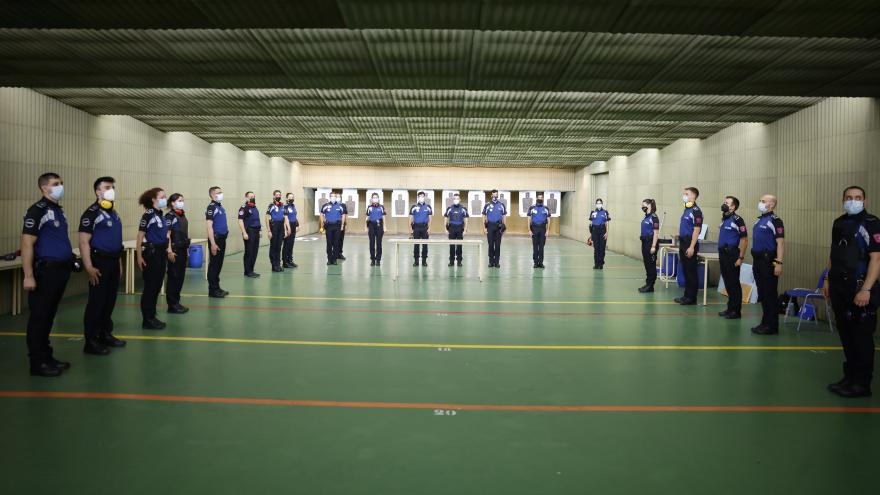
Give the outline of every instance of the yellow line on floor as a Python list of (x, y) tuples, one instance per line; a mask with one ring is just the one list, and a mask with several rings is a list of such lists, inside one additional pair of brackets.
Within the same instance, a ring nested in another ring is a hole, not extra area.
[[(173, 336), (139, 335), (117, 335), (118, 338), (129, 340), (198, 342), (308, 346), (388, 348), (429, 348), (507, 350), (684, 350), (719, 351), (837, 351), (842, 349), (836, 346), (689, 346), (597, 345), (515, 345), (469, 344), (419, 343), (321, 341), (254, 339)], [(54, 337), (77, 338), (83, 335), (70, 333), (53, 333)], [(0, 336), (25, 336), (24, 332), (0, 332)]]

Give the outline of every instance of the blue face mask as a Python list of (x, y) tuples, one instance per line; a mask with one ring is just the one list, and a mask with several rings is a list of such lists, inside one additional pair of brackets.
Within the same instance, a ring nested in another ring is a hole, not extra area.
[(864, 202), (859, 200), (846, 200), (843, 205), (845, 210), (848, 215), (856, 215), (860, 213), (864, 210)]
[(162, 198), (157, 200), (157, 208), (162, 209), (164, 209), (167, 205), (167, 200), (166, 198)]

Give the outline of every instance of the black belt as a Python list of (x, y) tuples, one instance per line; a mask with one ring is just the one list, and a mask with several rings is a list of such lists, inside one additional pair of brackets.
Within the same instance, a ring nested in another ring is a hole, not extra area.
[(545, 226), (548, 224), (544, 223), (533, 223), (530, 225), (535, 226)]
[(342, 223), (340, 222), (325, 222), (325, 227), (328, 226), (334, 226), (339, 225)]
[(733, 251), (738, 253), (739, 251), (739, 247), (734, 245), (735, 246), (719, 246), (718, 248), (719, 252), (728, 252)]
[(259, 226), (246, 226), (246, 230), (253, 230), (257, 231), (261, 230), (261, 226), (257, 225)]
[(640, 236), (639, 239), (644, 241), (645, 240), (653, 240), (653, 233), (652, 235), (646, 236)]
[(228, 235), (228, 233), (226, 234), (219, 234), (215, 233), (214, 236), (215, 239), (226, 239)]
[(187, 239), (187, 240), (172, 243), (172, 248), (175, 249), (187, 249), (189, 248), (191, 244), (191, 240)]
[(275, 224), (283, 224), (283, 219), (281, 220), (272, 220), (270, 221), (270, 225)]
[(421, 226), (426, 226), (429, 224), (427, 223), (413, 223), (413, 226), (418, 226), (423, 227)]
[(776, 251), (756, 251), (752, 250), (751, 254), (753, 258), (757, 258), (766, 259), (771, 261), (776, 258)]
[(487, 225), (490, 224), (499, 225), (503, 223), (500, 221), (488, 221), (487, 219), (486, 223)]
[(34, 264), (34, 269), (54, 269), (61, 268), (72, 269), (72, 259), (65, 261), (43, 260), (36, 260)]
[(122, 254), (122, 251), (116, 253), (112, 253), (93, 249), (91, 252), (91, 256), (94, 258), (117, 259), (121, 258)]

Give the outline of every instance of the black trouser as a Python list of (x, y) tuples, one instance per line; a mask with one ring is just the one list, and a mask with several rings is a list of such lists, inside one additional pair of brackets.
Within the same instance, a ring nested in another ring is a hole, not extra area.
[(488, 254), (490, 263), (495, 264), (500, 262), (500, 254), (502, 235), (501, 222), (487, 222), (486, 225), (488, 245)]
[[(463, 239), (464, 228), (464, 224), (454, 224), (450, 223), (448, 226), (448, 239), (457, 239), (459, 240)], [(462, 244), (449, 245), (449, 258), (450, 262), (457, 260), (458, 262), (462, 261)]]
[(270, 263), (273, 268), (279, 267), (281, 264), (281, 250), (284, 238), (284, 225), (283, 221), (271, 221), (269, 227), (272, 237), (270, 241), (269, 254)]
[(656, 250), (652, 255), (651, 250), (653, 243), (653, 235), (649, 236), (641, 236), (641, 250), (646, 276), (646, 287), (653, 287), (656, 281), (657, 276), (656, 255)]
[(337, 254), (337, 258), (343, 255), (345, 232), (346, 231), (345, 227), (341, 227), (338, 241)]
[(284, 264), (293, 264), (293, 249), (295, 241), (296, 234), (296, 230), (293, 223), (291, 223), (291, 231), (289, 236), (283, 239), (282, 252), (282, 260)]
[(166, 301), (169, 307), (180, 304), (180, 295), (185, 278), (188, 259), (188, 243), (175, 246), (172, 249), (175, 254), (175, 262), (167, 262)]
[(736, 265), (739, 258), (739, 248), (735, 246), (719, 247), (719, 261), (721, 276), (724, 282), (725, 288), (728, 294), (727, 312), (732, 313), (740, 313), (742, 306), (742, 290), (740, 282), (740, 277), (741, 267)]
[(211, 292), (220, 290), (220, 274), (222, 270), (225, 254), (226, 241), (227, 235), (214, 235), (214, 241), (218, 248), (218, 251), (216, 255), (212, 254), (211, 253), (209, 244), (208, 250), (209, 262), (207, 275), (208, 285)]
[(874, 364), (875, 346), (873, 336), (877, 326), (877, 299), (876, 294), (872, 294), (871, 301), (868, 306), (861, 308), (852, 303), (857, 291), (856, 286), (851, 283), (847, 284), (845, 280), (829, 280), (832, 309), (845, 356), (844, 369), (845, 378), (856, 384), (869, 387), (872, 381)]
[(156, 308), (158, 297), (162, 287), (166, 269), (167, 251), (167, 244), (159, 244), (155, 245), (143, 245), (143, 258), (146, 264), (142, 272), (144, 285), (140, 303), (142, 315), (144, 321), (156, 317)]
[(695, 301), (697, 297), (699, 284), (698, 283), (698, 259), (699, 243), (695, 244), (692, 258), (687, 256), (686, 251), (689, 249), (692, 237), (680, 237), (679, 256), (680, 265), (685, 279), (685, 285), (683, 297), (688, 300)]
[[(428, 230), (428, 223), (422, 224), (412, 224), (413, 235), (413, 239), (429, 239)], [(418, 245), (420, 244), (415, 244), (413, 248), (413, 254), (415, 259), (418, 260), (420, 253), (420, 245), (421, 247), (421, 256), (423, 260), (427, 259), (428, 253), (428, 245), (426, 244)]]
[(531, 224), (530, 229), (532, 236), (533, 258), (533, 263), (538, 265), (543, 264), (544, 254), (544, 248), (546, 241), (546, 224)]
[(590, 227), (591, 239), (592, 237), (594, 252), (594, 266), (604, 266), (605, 262), (605, 255), (607, 242), (605, 238), (606, 229), (606, 225), (595, 225)]
[(101, 274), (97, 285), (89, 285), (88, 301), (84, 313), (84, 335), (87, 340), (94, 340), (112, 335), (114, 325), (112, 319), (112, 314), (115, 307), (121, 272), (119, 257), (92, 252), (91, 256), (92, 264)]
[(326, 251), (328, 262), (335, 263), (338, 256), (339, 239), (341, 232), (341, 225), (340, 221), (335, 223), (325, 223), (324, 227), (326, 240)]
[(778, 330), (779, 303), (778, 302), (778, 277), (774, 275), (774, 268), (773, 261), (776, 257), (776, 252), (758, 252), (752, 251), (753, 261), (753, 273), (755, 280), (759, 299), (762, 305), (762, 324), (771, 329)]
[[(71, 268), (69, 262), (53, 262), (43, 263), (36, 261), (34, 268), (34, 276), (36, 283), (36, 289), (28, 293), (28, 303), (30, 311), (26, 331), (26, 341), (31, 365), (36, 366), (49, 360), (53, 357), (53, 351), (49, 338), (58, 306), (63, 296), (70, 274)], [(13, 290), (20, 290), (17, 286)]]
[(384, 224), (380, 221), (367, 221), (370, 255), (371, 261), (381, 261), (382, 255), (382, 240), (384, 233)]
[(260, 228), (246, 227), (246, 232), (248, 236), (248, 240), (244, 240), (244, 253), (243, 257), (244, 273), (245, 275), (253, 273), (259, 249), (260, 235)]

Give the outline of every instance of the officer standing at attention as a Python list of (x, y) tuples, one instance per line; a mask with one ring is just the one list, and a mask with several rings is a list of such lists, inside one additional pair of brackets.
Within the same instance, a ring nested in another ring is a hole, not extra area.
[(156, 307), (166, 271), (166, 257), (171, 260), (173, 253), (168, 241), (168, 226), (163, 217), (162, 209), (168, 205), (164, 190), (157, 187), (146, 191), (139, 197), (139, 203), (144, 207), (145, 211), (140, 221), (135, 250), (137, 266), (141, 269), (144, 285), (141, 297), (142, 328), (149, 330), (160, 330), (165, 328), (166, 324), (156, 318)]
[(293, 260), (293, 249), (297, 231), (299, 230), (299, 223), (297, 217), (297, 211), (294, 202), (294, 197), (293, 193), (286, 193), (286, 203), (283, 209), (285, 218), (284, 221), (284, 237), (282, 251), (283, 268), (295, 268), (298, 266)]
[(841, 380), (828, 386), (829, 390), (845, 398), (870, 397), (874, 363), (875, 346), (873, 337), (877, 326), (877, 310), (880, 305), (880, 230), (880, 219), (865, 211), (866, 195), (864, 189), (858, 186), (849, 186), (843, 193), (845, 214), (834, 221), (832, 229), (832, 244), (827, 275), (823, 287), (825, 297), (830, 298), (845, 357), (843, 368), (844, 376)]
[(719, 316), (729, 319), (741, 319), (742, 291), (740, 283), (740, 269), (748, 243), (748, 232), (744, 221), (737, 213), (740, 203), (736, 197), (727, 196), (721, 206), (722, 220), (719, 230), (718, 246), (720, 270), (723, 281), (728, 294), (728, 301), (726, 311), (719, 312)]
[(679, 239), (679, 258), (685, 281), (684, 295), (674, 300), (681, 305), (692, 305), (696, 304), (698, 289), (698, 240), (703, 223), (702, 211), (696, 203), (700, 191), (695, 187), (684, 188), (682, 199), (684, 203), (684, 210), (680, 220)]
[(207, 276), (210, 298), (222, 298), (229, 294), (220, 287), (220, 273), (222, 269), (225, 254), (226, 240), (229, 232), (225, 208), (221, 204), (224, 198), (223, 190), (216, 185), (208, 189), (211, 200), (206, 210), (206, 221), (207, 237), (209, 245), (209, 262)]
[(485, 219), (484, 226), (484, 232), (487, 236), (488, 241), (489, 267), (500, 268), (500, 260), (501, 240), (506, 227), (505, 219), (507, 212), (503, 204), (498, 201), (498, 190), (491, 190), (491, 201), (484, 206), (482, 213)]
[(593, 269), (604, 269), (606, 247), (609, 231), (610, 214), (604, 208), (604, 201), (600, 198), (596, 200), (595, 208), (590, 214), (589, 218), (591, 223), (589, 229), (594, 249), (594, 265)]
[(365, 222), (365, 228), (368, 234), (371, 262), (371, 266), (379, 266), (381, 261), (382, 253), (382, 239), (386, 229), (385, 220), (386, 212), (384, 206), (380, 204), (378, 194), (373, 193), (371, 197), (370, 204), (366, 209)]
[(544, 198), (542, 192), (537, 193), (536, 203), (529, 208), (527, 215), (530, 220), (530, 231), (532, 235), (533, 257), (533, 268), (539, 268), (543, 269), (544, 249), (548, 232), (550, 228), (550, 221), (551, 215), (549, 209), (544, 204)]
[[(469, 216), (467, 209), (460, 204), (460, 195), (457, 193), (453, 195), (453, 204), (447, 208), (444, 214), (449, 239), (463, 239), (467, 228), (466, 220)], [(457, 259), (457, 266), (462, 266), (462, 245), (450, 245), (449, 252), (449, 262), (448, 266), (452, 267)]]
[(654, 286), (657, 276), (656, 255), (659, 236), (660, 223), (656, 213), (656, 200), (648, 198), (643, 200), (641, 208), (645, 216), (640, 224), (640, 232), (641, 250), (646, 276), (646, 284), (637, 290), (641, 293), (649, 293), (654, 292)]
[[(417, 197), (417, 204), (412, 206), (410, 211), (411, 223), (411, 238), (416, 239), (428, 239), (430, 235), (430, 219), (433, 214), (433, 211), (430, 205), (425, 204), (425, 193), (419, 193)], [(421, 244), (421, 252), (422, 266), (427, 266), (428, 244)], [(420, 246), (416, 243), (413, 248), (414, 260), (413, 266), (418, 266), (419, 262)]]
[(281, 251), (285, 233), (284, 216), (284, 207), (280, 189), (273, 191), (273, 200), (268, 206), (265, 215), (268, 235), (270, 240), (269, 256), (272, 272), (284, 272), (281, 263)]
[(182, 314), (188, 312), (188, 308), (180, 304), (180, 296), (185, 277), (188, 258), (188, 250), (191, 244), (188, 229), (188, 220), (185, 214), (185, 199), (180, 193), (174, 193), (169, 198), (171, 207), (164, 217), (168, 228), (169, 255), (168, 260), (166, 290), (166, 300), (168, 307), (168, 313), (175, 314)]
[(330, 194), (330, 201), (321, 208), (320, 221), (324, 228), (326, 240), (327, 265), (336, 265), (339, 242), (339, 237), (343, 224), (346, 220), (347, 215), (343, 213), (343, 207), (339, 204), (335, 194)]
[(67, 232), (67, 221), (59, 202), (64, 196), (64, 186), (59, 174), (45, 173), (38, 178), (38, 185), (43, 197), (29, 208), (25, 214), (21, 239), (21, 256), (24, 275), (23, 287), (28, 293), (29, 314), (26, 337), (31, 375), (49, 377), (61, 376), (62, 371), (70, 368), (70, 363), (55, 360), (49, 338), (59, 303), (63, 296), (73, 265), (74, 257)]
[[(346, 259), (343, 254), (344, 243), (345, 233), (346, 233), (347, 221), (341, 225), (338, 241), (338, 245), (336, 251), (336, 260), (344, 260)], [(336, 202), (341, 206), (344, 218), (348, 219), (348, 209), (346, 205), (342, 200), (341, 195), (336, 195)]]
[(89, 277), (89, 289), (88, 300), (84, 313), (84, 353), (96, 355), (108, 355), (111, 348), (125, 347), (126, 342), (113, 336), (114, 323), (112, 317), (122, 271), (122, 256), (123, 252), (122, 223), (114, 207), (116, 193), (115, 180), (111, 177), (100, 177), (94, 183), (93, 187), (96, 197), (96, 202), (86, 209), (80, 219), (79, 234), (79, 246), (84, 268)]
[(751, 252), (753, 259), (753, 271), (759, 298), (762, 305), (762, 320), (759, 325), (751, 329), (753, 333), (761, 335), (771, 335), (778, 334), (778, 279), (782, 272), (784, 249), (784, 226), (782, 221), (774, 212), (777, 205), (777, 198), (772, 195), (763, 195), (758, 205), (761, 215), (753, 226), (753, 243)]
[(246, 201), (240, 208), (238, 214), (238, 222), (244, 243), (244, 253), (243, 257), (244, 271), (245, 276), (251, 278), (257, 278), (261, 275), (254, 272), (254, 268), (256, 261), (259, 248), (259, 244), (261, 233), (261, 224), (258, 211), (255, 202), (255, 193), (249, 190), (245, 195)]

